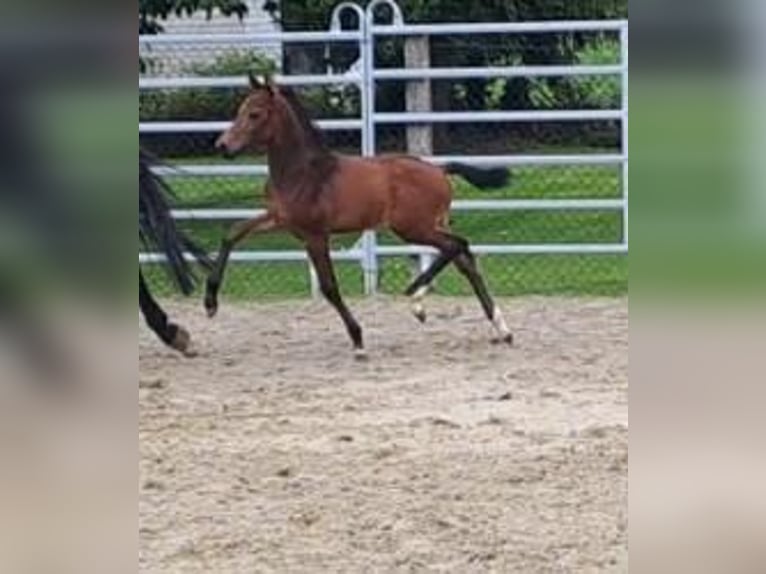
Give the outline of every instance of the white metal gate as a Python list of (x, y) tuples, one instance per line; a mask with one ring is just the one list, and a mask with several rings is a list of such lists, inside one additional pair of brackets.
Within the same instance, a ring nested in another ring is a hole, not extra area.
[[(617, 199), (466, 200), (453, 203), (454, 211), (549, 211), (612, 210), (622, 213), (623, 235), (620, 242), (608, 244), (473, 245), (473, 250), (479, 255), (553, 254), (628, 254), (628, 21), (583, 21), (406, 25), (402, 12), (393, 0), (375, 0), (364, 9), (349, 1), (336, 6), (329, 31), (256, 34), (139, 36), (139, 47), (214, 44), (232, 46), (260, 46), (267, 42), (308, 43), (359, 42), (360, 64), (344, 74), (277, 76), (279, 83), (296, 86), (351, 85), (360, 89), (361, 118), (317, 122), (323, 130), (361, 130), (362, 154), (371, 156), (377, 153), (376, 128), (381, 125), (498, 122), (557, 122), (610, 120), (621, 123), (622, 143), (620, 153), (600, 154), (470, 156), (439, 156), (424, 158), (436, 164), (458, 161), (483, 166), (619, 166), (621, 170), (621, 197)], [(409, 81), (490, 78), (587, 76), (620, 75), (622, 99), (619, 109), (587, 110), (381, 113), (376, 108), (375, 95), (378, 82), (389, 80)], [(621, 61), (614, 65), (522, 66), (469, 68), (375, 69), (375, 42), (384, 37), (431, 37), (443, 35), (533, 34), (559, 32), (608, 32), (620, 34)], [(433, 256), (432, 249), (413, 246), (379, 246), (374, 232), (367, 232), (354, 248), (333, 253), (333, 259), (358, 262), (364, 271), (366, 293), (373, 294), (377, 289), (380, 257), (420, 256), (424, 261)], [(139, 77), (139, 90), (245, 87), (248, 79), (241, 77), (181, 77), (161, 78)], [(157, 170), (164, 177), (254, 176), (266, 174), (266, 166), (220, 165), (197, 165)], [(159, 122), (139, 123), (139, 134), (179, 134), (221, 132), (229, 126), (227, 121), (215, 122)], [(225, 209), (175, 210), (175, 218), (202, 220), (239, 220), (257, 216), (261, 210)], [(230, 260), (243, 263), (286, 261), (307, 261), (305, 253), (280, 251), (235, 252)], [(358, 15), (358, 28), (351, 30), (341, 30), (341, 16), (348, 10)], [(374, 20), (375, 9), (382, 5), (391, 7), (392, 20), (384, 25)], [(161, 262), (163, 257), (155, 254), (139, 254), (139, 261), (144, 263)]]

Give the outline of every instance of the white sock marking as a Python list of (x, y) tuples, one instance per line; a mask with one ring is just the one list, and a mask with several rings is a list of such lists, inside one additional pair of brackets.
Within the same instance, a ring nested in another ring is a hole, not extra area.
[(425, 286), (420, 288), (413, 294), (412, 299), (412, 308), (413, 312), (416, 316), (420, 316), (425, 313), (425, 309), (423, 304), (423, 300), (428, 292), (428, 288), (429, 287)]
[(511, 334), (511, 332), (506, 323), (502, 313), (498, 307), (495, 307), (492, 322), (499, 335), (503, 338)]

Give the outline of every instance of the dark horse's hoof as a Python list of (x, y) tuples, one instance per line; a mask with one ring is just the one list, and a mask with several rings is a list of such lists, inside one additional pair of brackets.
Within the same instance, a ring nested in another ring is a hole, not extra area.
[(418, 321), (422, 324), (425, 324), (427, 321), (427, 314), (425, 310), (415, 310), (414, 309), (413, 314)]
[(366, 362), (369, 358), (367, 351), (363, 348), (356, 348), (354, 351), (354, 359), (357, 361), (362, 362)]
[(216, 300), (209, 296), (205, 298), (205, 307), (208, 318), (214, 318), (218, 311), (218, 304)]
[(178, 351), (188, 358), (195, 358), (198, 354), (193, 347), (190, 335), (184, 328), (179, 326), (175, 337), (171, 345), (172, 348)]

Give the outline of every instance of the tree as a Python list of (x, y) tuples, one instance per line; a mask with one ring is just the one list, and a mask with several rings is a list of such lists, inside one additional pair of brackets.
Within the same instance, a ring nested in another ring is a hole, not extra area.
[(242, 0), (139, 0), (139, 34), (155, 34), (163, 31), (160, 21), (172, 16), (188, 16), (199, 11), (205, 11), (209, 18), (216, 10), (226, 16), (236, 16), (242, 19), (247, 13), (247, 4)]
[[(628, 0), (490, 0), (478, 2), (470, 2), (463, 0), (399, 0), (399, 4), (404, 12), (408, 22), (413, 23), (444, 22), (478, 22), (501, 21), (596, 19), (619, 18), (626, 17), (628, 12)], [(308, 29), (326, 29), (333, 8), (339, 2), (335, 0), (269, 0), (264, 3), (264, 7), (285, 30)], [(359, 4), (365, 5), (367, 0), (358, 0)]]
[[(474, 2), (463, 0), (397, 0), (408, 23), (465, 22), (505, 22), (551, 20), (579, 20), (625, 18), (628, 13), (628, 0), (489, 0)], [(589, 40), (586, 35), (578, 35), (570, 46), (563, 46), (561, 38), (554, 35), (539, 36), (510, 36), (486, 39), (483, 52), (475, 50), (471, 38), (451, 37), (433, 38), (432, 43), (434, 65), (502, 65), (486, 53), (488, 49), (507, 58), (518, 58), (526, 64), (571, 62), (575, 51)], [(339, 0), (266, 0), (263, 7), (285, 31), (310, 30), (327, 30), (332, 12)], [(291, 45), (286, 52), (298, 51), (309, 64), (301, 65), (297, 71), (302, 73), (317, 72), (311, 69), (311, 62), (324, 66), (324, 49), (320, 46)], [(386, 64), (395, 50), (385, 47), (397, 43), (396, 39), (379, 40), (378, 62)], [(336, 50), (333, 59), (344, 60), (345, 50)], [(370, 0), (354, 0), (362, 6)], [(355, 18), (351, 13), (346, 13), (347, 18)]]

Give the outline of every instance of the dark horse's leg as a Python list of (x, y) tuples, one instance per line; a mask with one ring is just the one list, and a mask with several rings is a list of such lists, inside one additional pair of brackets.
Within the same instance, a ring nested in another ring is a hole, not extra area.
[(228, 262), (231, 253), (235, 246), (251, 235), (277, 229), (277, 224), (272, 214), (268, 213), (254, 219), (234, 224), (231, 228), (227, 236), (222, 242), (213, 270), (207, 280), (205, 300), (205, 307), (209, 317), (214, 317), (218, 309), (218, 296)]
[(349, 335), (352, 340), (357, 357), (364, 357), (364, 350), (362, 329), (357, 322), (345, 304), (340, 294), (329, 251), (329, 239), (325, 236), (317, 236), (309, 239), (306, 243), (307, 251), (317, 273), (321, 290), (324, 296), (337, 311), (342, 319)]
[(166, 314), (153, 298), (140, 271), (139, 272), (139, 305), (148, 325), (166, 345), (182, 353), (188, 357), (194, 357), (196, 353), (192, 350), (190, 337), (187, 331), (181, 327), (169, 321)]

